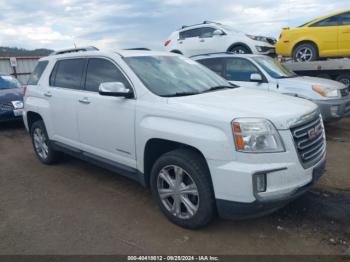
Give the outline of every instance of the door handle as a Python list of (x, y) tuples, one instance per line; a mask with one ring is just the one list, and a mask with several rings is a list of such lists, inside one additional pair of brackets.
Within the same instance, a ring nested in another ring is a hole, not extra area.
[(183, 41), (179, 41), (179, 44), (183, 44)]
[(49, 91), (48, 91), (44, 93), (44, 96), (48, 97), (52, 97), (52, 93)]
[(201, 39), (200, 42), (205, 42), (205, 40), (203, 39)]
[(90, 104), (91, 103), (87, 97), (82, 98), (84, 99), (79, 99), (78, 101), (83, 104)]

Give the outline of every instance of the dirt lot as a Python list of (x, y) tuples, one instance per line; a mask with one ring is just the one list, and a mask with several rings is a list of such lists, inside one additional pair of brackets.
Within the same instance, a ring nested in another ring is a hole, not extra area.
[(228, 221), (217, 219), (209, 227), (195, 231), (184, 230), (168, 222), (155, 205), (151, 198), (150, 192), (132, 181), (81, 161), (67, 157), (59, 164), (54, 166), (45, 166), (39, 163), (33, 152), (29, 137), (20, 124), (2, 125), (0, 131), (0, 254), (170, 254), (313, 254), (337, 254), (350, 253), (350, 118), (328, 126), (328, 162), (327, 173), (313, 190), (283, 209), (267, 217), (242, 221)]

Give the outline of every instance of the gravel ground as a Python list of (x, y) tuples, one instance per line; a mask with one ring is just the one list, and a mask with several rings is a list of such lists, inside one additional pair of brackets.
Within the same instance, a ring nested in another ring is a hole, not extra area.
[(218, 218), (206, 228), (195, 231), (185, 230), (170, 223), (161, 213), (153, 201), (150, 192), (136, 183), (118, 175), (73, 158), (66, 157), (58, 165), (44, 166), (35, 158), (29, 137), (21, 124), (1, 124), (0, 135), (0, 254), (204, 254), (339, 254), (350, 253), (350, 118), (327, 126), (328, 153), (327, 158), (328, 163), (326, 175), (322, 177), (317, 186), (297, 200), (274, 214), (256, 219), (237, 221), (226, 221)]

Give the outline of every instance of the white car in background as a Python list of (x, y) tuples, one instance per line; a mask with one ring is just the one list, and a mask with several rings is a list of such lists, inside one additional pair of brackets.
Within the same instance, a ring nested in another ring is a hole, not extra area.
[(275, 44), (276, 40), (272, 38), (261, 36), (255, 36), (243, 33), (229, 26), (214, 22), (204, 21), (203, 23), (190, 26), (183, 26), (180, 30), (173, 32), (164, 44), (166, 50), (175, 53), (182, 54), (189, 57), (194, 55), (219, 52), (230, 52), (240, 54), (259, 54), (270, 55), (275, 54)]
[(318, 105), (321, 111), (323, 119), (326, 122), (339, 119), (350, 115), (350, 99), (349, 88), (337, 81), (314, 77), (299, 76), (289, 70), (276, 60), (270, 57), (261, 55), (235, 55), (227, 54), (210, 54), (191, 57), (195, 60), (206, 66), (225, 78), (227, 80), (236, 85), (244, 87), (281, 93), (310, 100)]

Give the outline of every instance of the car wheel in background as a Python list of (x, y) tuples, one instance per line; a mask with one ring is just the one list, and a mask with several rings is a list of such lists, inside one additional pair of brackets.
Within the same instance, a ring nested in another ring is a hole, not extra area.
[(46, 129), (43, 121), (39, 120), (40, 121), (37, 121), (32, 124), (30, 132), (34, 149), (35, 152), (40, 161), (45, 164), (52, 164), (56, 162), (59, 158), (60, 156), (60, 152), (58, 152), (53, 149), (48, 137)]
[(240, 45), (239, 46), (235, 46), (231, 48), (230, 48), (228, 52), (236, 54), (252, 54), (252, 51), (247, 47)]
[(298, 45), (294, 48), (292, 56), (294, 61), (299, 62), (307, 62), (314, 61), (318, 59), (318, 53), (317, 49), (315, 45), (311, 43), (306, 43)]
[(162, 211), (167, 217), (171, 221), (176, 224), (183, 227), (193, 229), (207, 225), (212, 219), (215, 214), (215, 200), (208, 168), (202, 157), (197, 153), (190, 150), (179, 149), (167, 153), (163, 155), (157, 160), (152, 169), (151, 176), (151, 187), (152, 193)]
[(343, 75), (339, 75), (336, 79), (336, 81), (338, 81), (344, 84), (350, 88), (350, 74), (341, 74)]

